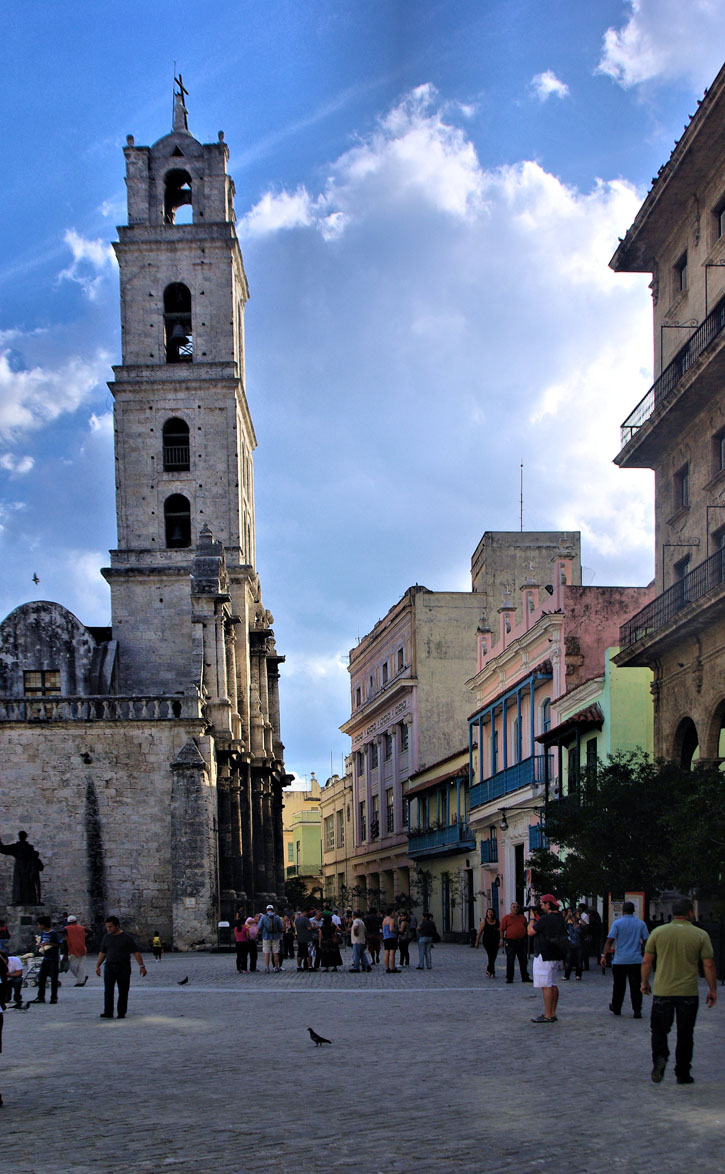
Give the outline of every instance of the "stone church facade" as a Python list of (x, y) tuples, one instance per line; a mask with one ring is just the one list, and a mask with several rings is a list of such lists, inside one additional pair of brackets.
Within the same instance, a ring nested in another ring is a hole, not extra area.
[[(201, 144), (189, 133), (183, 88), (178, 87), (172, 131), (150, 147), (137, 147), (130, 135), (125, 150), (129, 224), (118, 229), (123, 357), (113, 379), (118, 544), (103, 572), (111, 591), (111, 628), (87, 627), (58, 603), (38, 602), (18, 606), (0, 625), (0, 737), (3, 761), (0, 826), (5, 843), (22, 827), (43, 858), (43, 913), (73, 912), (95, 928), (112, 911), (144, 939), (157, 929), (179, 949), (214, 940), (217, 920), (228, 918), (239, 901), (257, 908), (283, 892), (282, 790), (286, 783), (279, 719), (279, 665), (270, 613), (265, 609), (255, 565), (253, 458), (256, 440), (245, 392), (244, 311), (248, 288), (237, 235), (226, 143)], [(12, 867), (0, 864), (0, 905), (10, 901)]]

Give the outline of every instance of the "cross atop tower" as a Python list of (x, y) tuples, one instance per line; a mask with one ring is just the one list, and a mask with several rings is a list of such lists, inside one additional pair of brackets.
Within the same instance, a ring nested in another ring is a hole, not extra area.
[(188, 91), (183, 85), (182, 75), (179, 73), (178, 77), (174, 75), (174, 84), (179, 88), (174, 90), (173, 131), (188, 131), (188, 113), (185, 104), (184, 97), (188, 95)]

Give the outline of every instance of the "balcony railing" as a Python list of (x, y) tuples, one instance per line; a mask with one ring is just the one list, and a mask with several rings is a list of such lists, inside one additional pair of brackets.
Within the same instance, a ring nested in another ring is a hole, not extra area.
[(553, 756), (537, 755), (528, 758), (519, 763), (498, 772), (490, 778), (476, 784), (470, 788), (469, 796), (470, 808), (478, 807), (493, 799), (500, 798), (523, 787), (534, 784), (543, 784), (545, 780), (545, 764), (548, 756), (549, 762), (549, 777), (552, 777)]
[(440, 852), (471, 851), (475, 848), (475, 837), (466, 823), (462, 822), (434, 829), (418, 832), (409, 831), (408, 844), (409, 856), (424, 855), (433, 855)]
[(722, 331), (725, 326), (725, 298), (723, 298), (707, 316), (693, 334), (663, 371), (637, 406), (621, 426), (621, 443), (623, 448), (636, 432), (659, 407), (667, 402), (686, 372)]
[(701, 598), (710, 591), (725, 584), (725, 550), (721, 549), (691, 570), (672, 586), (653, 600), (620, 627), (620, 649), (625, 650), (643, 638), (654, 634), (674, 619), (683, 608)]
[(39, 722), (144, 721), (169, 721), (184, 718), (198, 718), (201, 714), (201, 701), (196, 697), (147, 696), (143, 697), (106, 696), (61, 697), (47, 696), (7, 698), (0, 699), (0, 722)]
[(178, 470), (189, 470), (190, 466), (190, 450), (189, 445), (165, 445), (163, 447), (163, 466), (165, 471)]

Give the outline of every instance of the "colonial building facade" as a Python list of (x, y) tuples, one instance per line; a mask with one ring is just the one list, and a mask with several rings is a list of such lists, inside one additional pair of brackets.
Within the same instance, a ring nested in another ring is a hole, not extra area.
[[(469, 719), (469, 752), (470, 776), (468, 825), (478, 845), (482, 910), (506, 911), (513, 899), (523, 904), (530, 896), (526, 857), (540, 841), (540, 813), (548, 800), (562, 793), (562, 757), (538, 741), (558, 720), (555, 708), (569, 692), (602, 675), (607, 648), (616, 643), (620, 624), (652, 596), (651, 588), (581, 587), (577, 552), (563, 543), (552, 558), (543, 589), (531, 573), (520, 586), (521, 619), (518, 623), (511, 591), (504, 592), (495, 630), (484, 618), (479, 626), (477, 672), (467, 683), (475, 698), (475, 708)], [(649, 731), (645, 721), (637, 744), (646, 749)]]
[[(128, 218), (116, 244), (121, 286), (122, 360), (110, 385), (114, 400), (118, 544), (104, 573), (111, 589), (111, 628), (88, 628), (57, 603), (31, 603), (16, 609), (0, 626), (0, 730), (5, 768), (0, 821), (3, 827), (25, 827), (44, 861), (45, 910), (71, 909), (91, 925), (113, 910), (144, 937), (155, 929), (179, 947), (213, 939), (217, 918), (229, 915), (237, 902), (264, 902), (283, 890), (282, 789), (287, 781), (280, 735), (278, 680), (280, 661), (255, 566), (253, 456), (256, 440), (246, 397), (244, 358), (244, 308), (249, 291), (237, 237), (226, 143), (201, 144), (189, 133), (183, 90), (178, 88), (172, 132), (149, 148), (128, 139), (125, 151)], [(0, 869), (0, 883), (7, 892), (9, 877)]]
[(402, 783), (418, 770), (440, 759), (453, 749), (465, 722), (468, 699), (464, 683), (475, 664), (475, 630), (481, 602), (470, 592), (436, 592), (412, 586), (350, 653), (352, 717), (340, 728), (350, 735), (352, 758), (352, 798), (354, 847), (352, 855), (353, 886), (362, 904), (384, 905), (410, 895), (411, 883), (408, 849), (408, 806)]
[(609, 264), (617, 271), (651, 273), (654, 317), (655, 382), (622, 425), (622, 447), (615, 462), (623, 468), (649, 468), (655, 470), (655, 556), (656, 598), (621, 628), (619, 665), (649, 667), (654, 671), (654, 752), (689, 766), (696, 760), (725, 760), (725, 414), (725, 67), (706, 93)]

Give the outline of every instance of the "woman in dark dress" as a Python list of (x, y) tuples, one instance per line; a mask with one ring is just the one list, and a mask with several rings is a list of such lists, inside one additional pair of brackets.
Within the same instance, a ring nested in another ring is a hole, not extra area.
[(338, 967), (343, 965), (338, 943), (336, 927), (332, 920), (332, 913), (323, 911), (322, 918), (322, 925), (318, 934), (320, 957), (320, 963), (323, 970), (328, 971), (331, 966), (335, 973)]
[(488, 908), (485, 918), (481, 921), (475, 945), (477, 949), (481, 940), (487, 953), (488, 960), (486, 973), (489, 978), (495, 978), (495, 963), (500, 943), (500, 924), (492, 908)]

